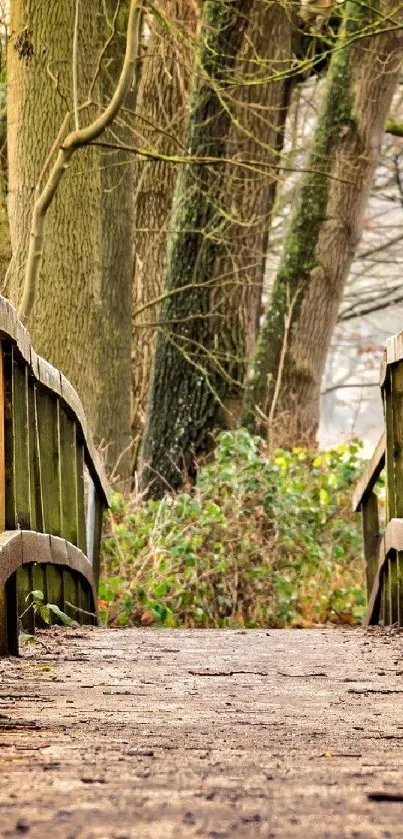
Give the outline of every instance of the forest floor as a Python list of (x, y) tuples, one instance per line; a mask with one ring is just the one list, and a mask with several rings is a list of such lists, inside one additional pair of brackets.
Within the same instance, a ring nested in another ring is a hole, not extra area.
[(34, 839), (157, 839), (292, 837), (403, 837), (403, 635), (396, 631), (337, 629), (250, 631), (108, 630), (53, 630), (39, 635), (40, 642), (23, 648), (22, 659), (0, 660), (0, 836)]

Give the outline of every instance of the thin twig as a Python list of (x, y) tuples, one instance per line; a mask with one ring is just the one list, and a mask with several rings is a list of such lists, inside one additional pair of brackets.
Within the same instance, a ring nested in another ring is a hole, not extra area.
[(74, 117), (75, 121), (75, 127), (76, 131), (79, 131), (79, 121), (78, 98), (78, 69), (77, 64), (78, 42), (79, 12), (79, 4), (80, 0), (75, 0), (75, 14), (74, 29), (72, 51), (72, 72), (73, 94)]
[(271, 440), (274, 417), (275, 412), (280, 393), (285, 363), (286, 354), (288, 349), (288, 340), (292, 321), (293, 311), (300, 291), (299, 287), (290, 301), (289, 288), (287, 285), (287, 310), (284, 319), (284, 332), (280, 356), (277, 375), (274, 392), (267, 421), (269, 450), (271, 446)]

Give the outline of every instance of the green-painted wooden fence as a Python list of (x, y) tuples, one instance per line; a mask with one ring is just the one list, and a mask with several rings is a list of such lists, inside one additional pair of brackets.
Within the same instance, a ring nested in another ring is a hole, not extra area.
[[(63, 374), (35, 353), (27, 331), (18, 319), (12, 305), (0, 296), (0, 654), (18, 654), (19, 617), (27, 608), (26, 598), (30, 591), (39, 589), (43, 592), (45, 602), (56, 604), (60, 609), (82, 623), (96, 623), (102, 513), (108, 502), (107, 482), (88, 429), (82, 405), (76, 392)], [(23, 628), (33, 634), (36, 619), (32, 609), (23, 617)]]

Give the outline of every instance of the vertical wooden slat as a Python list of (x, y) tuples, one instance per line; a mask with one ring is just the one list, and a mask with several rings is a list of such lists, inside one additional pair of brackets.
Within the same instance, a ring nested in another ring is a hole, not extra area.
[[(18, 615), (19, 619), (26, 610), (32, 598), (27, 598), (30, 593), (33, 589), (32, 578), (32, 570), (30, 565), (23, 565), (18, 568), (16, 573), (17, 587), (17, 599)], [(34, 634), (35, 630), (35, 621), (33, 609), (29, 609), (22, 619), (21, 623), (24, 630), (30, 634)]]
[(379, 530), (378, 501), (376, 494), (372, 491), (368, 496), (364, 498), (361, 506), (363, 539), (366, 576), (367, 590), (368, 598), (370, 597), (378, 568), (379, 560), (379, 552), (381, 541)]
[[(46, 565), (44, 564), (37, 563), (32, 565), (32, 590), (36, 590), (41, 591), (44, 596), (44, 602), (47, 603), (47, 595), (46, 578), (45, 573)], [(46, 623), (41, 619), (40, 615), (35, 615), (35, 628), (46, 628)]]
[(91, 565), (93, 565), (94, 553), (95, 515), (96, 517), (96, 492), (94, 483), (90, 474), (88, 476), (87, 508), (86, 517), (86, 528), (87, 556)]
[[(48, 603), (56, 605), (62, 610), (64, 609), (63, 588), (63, 569), (59, 566), (50, 564), (46, 564), (45, 569), (46, 579), (47, 601)], [(58, 623), (59, 621), (51, 615), (51, 623)]]
[(386, 608), (385, 604), (386, 598), (386, 590), (385, 586), (386, 574), (386, 570), (384, 569), (381, 575), (380, 582), (380, 586), (381, 592), (380, 599), (379, 622), (380, 624), (385, 625), (385, 618)]
[(0, 340), (0, 532), (5, 531), (5, 382), (4, 371), (3, 348), (3, 344)]
[(393, 446), (394, 472), (394, 515), (398, 518), (403, 518), (403, 363), (399, 362), (392, 366), (390, 371), (391, 381), (392, 402)]
[(66, 603), (72, 604), (72, 606), (77, 605), (78, 598), (77, 585), (77, 581), (74, 577), (71, 571), (67, 569), (63, 569), (63, 608), (66, 613), (74, 619), (77, 620), (77, 613)]
[(396, 552), (398, 567), (398, 578), (399, 582), (398, 587), (398, 620), (399, 626), (403, 626), (403, 552)]
[(27, 365), (16, 357), (16, 352), (13, 347), (12, 391), (13, 433), (14, 455), (14, 474), (16, 525), (22, 529), (30, 529), (30, 472), (29, 449), (28, 414), (28, 370)]
[(95, 496), (95, 510), (94, 531), (93, 554), (92, 562), (96, 591), (98, 591), (99, 578), (100, 572), (100, 556), (101, 552), (102, 530), (104, 506), (98, 495)]
[(384, 582), (383, 588), (384, 590), (384, 625), (389, 626), (391, 622), (391, 602), (390, 579), (390, 559), (387, 559), (385, 563)]
[[(2, 533), (5, 529), (5, 425), (4, 418), (5, 408), (5, 389), (4, 374), (3, 351), (3, 345), (0, 340), (0, 530)], [(7, 655), (8, 651), (7, 610), (7, 592), (5, 584), (0, 585), (0, 655)]]
[(77, 440), (76, 449), (76, 471), (77, 493), (77, 545), (83, 552), (85, 554), (87, 553), (86, 530), (85, 503), (84, 480), (84, 447), (82, 442)]
[(4, 393), (4, 434), (5, 456), (5, 528), (8, 530), (16, 529), (15, 489), (14, 482), (14, 446), (13, 423), (12, 391), (13, 373), (13, 360), (12, 345), (9, 343), (3, 343)]
[(59, 460), (60, 459), (59, 446), (58, 413), (58, 402), (57, 398), (40, 389), (36, 389), (35, 397), (38, 427), (38, 445), (40, 464), (40, 478), (43, 506), (43, 531), (56, 536), (61, 536), (61, 512)]
[(386, 451), (385, 455), (386, 467), (386, 486), (387, 490), (386, 507), (387, 505), (386, 518), (388, 523), (392, 517), (396, 517), (396, 505), (395, 494), (394, 471), (393, 442), (393, 408), (391, 384), (390, 374), (385, 383), (383, 391), (385, 420), (386, 430)]
[(91, 610), (91, 604), (89, 590), (85, 580), (79, 576), (78, 581), (78, 600), (77, 604), (79, 608), (78, 607), (76, 618), (79, 623), (82, 624), (91, 623), (90, 618), (88, 614)]
[(4, 584), (0, 584), (0, 656), (4, 656), (8, 654), (8, 643), (7, 620), (7, 600), (6, 587)]
[[(386, 435), (387, 463), (387, 524), (392, 517), (403, 518), (403, 364), (399, 362), (390, 366), (389, 373), (389, 382), (385, 389), (386, 401)], [(393, 552), (388, 563), (389, 607), (389, 623), (395, 623), (398, 619), (399, 589), (403, 583), (399, 580), (399, 566), (396, 560), (396, 552)]]
[(59, 418), (60, 476), (61, 510), (62, 519), (61, 526), (61, 536), (73, 544), (77, 546), (78, 538), (77, 495), (77, 485), (76, 434), (76, 422), (70, 418), (59, 404)]
[(39, 532), (43, 532), (43, 502), (41, 489), (39, 453), (38, 434), (38, 423), (35, 394), (36, 388), (34, 381), (31, 378), (28, 383), (28, 408), (29, 430), (29, 448), (30, 470), (30, 506), (31, 528)]
[(389, 576), (390, 598), (390, 623), (394, 624), (398, 622), (399, 612), (399, 586), (398, 563), (397, 551), (393, 551), (389, 561)]
[(6, 592), (7, 612), (6, 616), (7, 620), (7, 635), (8, 653), (11, 655), (19, 655), (19, 623), (18, 616), (17, 593), (17, 586), (16, 573), (14, 573), (8, 578), (5, 588)]

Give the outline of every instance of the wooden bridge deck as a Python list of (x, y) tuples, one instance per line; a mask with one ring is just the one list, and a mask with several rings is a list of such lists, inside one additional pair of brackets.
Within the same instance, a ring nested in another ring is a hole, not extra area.
[(22, 659), (0, 660), (0, 835), (5, 838), (26, 835), (31, 839), (146, 839), (269, 837), (403, 837), (403, 801), (373, 800), (380, 792), (403, 800), (403, 635), (390, 630), (340, 630), (224, 632), (80, 629), (67, 631), (56, 628), (38, 635), (42, 642), (24, 649)]

